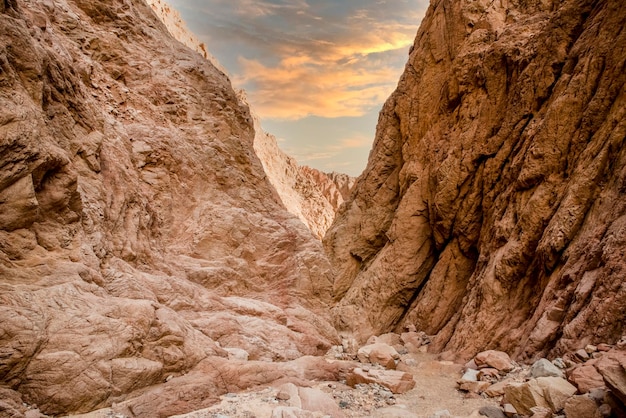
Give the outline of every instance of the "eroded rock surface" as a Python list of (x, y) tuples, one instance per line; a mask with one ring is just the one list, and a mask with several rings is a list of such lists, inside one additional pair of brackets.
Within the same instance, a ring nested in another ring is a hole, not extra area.
[(433, 350), (452, 350), (467, 358), (483, 349), (500, 349), (520, 359), (558, 353), (599, 341), (614, 343), (624, 334), (626, 295), (624, 284), (626, 236), (626, 96), (625, 91), (626, 9), (621, 1), (562, 0), (521, 2), (433, 0), (418, 33), (399, 87), (382, 108), (369, 164), (327, 235), (324, 244), (340, 274), (333, 285), (337, 302), (334, 313), (338, 328), (364, 341), (370, 336), (412, 325), (434, 336)]
[[(321, 245), (300, 221), (283, 208), (253, 149), (255, 132), (249, 109), (235, 94), (226, 76), (208, 61), (172, 38), (147, 4), (139, 0), (53, 0), (37, 2), (14, 0), (0, 3), (0, 386), (50, 415), (83, 412), (117, 403), (131, 416), (163, 416), (199, 408), (226, 391), (288, 375), (307, 376), (309, 366), (324, 374), (324, 366), (314, 362), (275, 366), (271, 362), (324, 354), (339, 339), (324, 314), (332, 293), (332, 274)], [(224, 348), (244, 349), (251, 361), (247, 374)]]
[(269, 180), (276, 190), (280, 200), (288, 210), (306, 224), (311, 231), (318, 239), (322, 239), (335, 218), (336, 213), (341, 205), (349, 196), (354, 185), (355, 179), (345, 174), (335, 173), (325, 173), (311, 167), (299, 165), (293, 157), (289, 156), (280, 149), (274, 136), (263, 131), (258, 118), (254, 116), (255, 133), (254, 149), (262, 163)]

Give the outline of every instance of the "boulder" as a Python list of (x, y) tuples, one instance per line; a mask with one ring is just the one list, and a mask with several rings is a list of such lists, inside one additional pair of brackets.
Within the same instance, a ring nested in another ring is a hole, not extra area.
[(459, 382), (459, 383), (468, 382), (475, 382), (479, 380), (479, 373), (481, 373), (477, 370), (471, 369), (467, 369), (461, 378)]
[(596, 388), (601, 388), (605, 386), (604, 380), (601, 374), (597, 370), (594, 365), (587, 363), (576, 366), (568, 374), (568, 380), (577, 387), (579, 392), (583, 394), (587, 393)]
[(467, 381), (459, 383), (459, 389), (465, 391), (479, 394), (484, 392), (488, 388), (492, 385), (488, 382), (482, 381)]
[(585, 361), (587, 361), (590, 357), (589, 358), (589, 353), (584, 349), (578, 349), (574, 354), (576, 358), (584, 362)]
[(557, 367), (551, 362), (545, 358), (541, 358), (534, 363), (531, 367), (529, 373), (532, 378), (545, 377), (564, 377), (563, 371)]
[(495, 383), (488, 387), (484, 392), (487, 396), (494, 397), (500, 396), (504, 395), (506, 386), (510, 385), (513, 381), (512, 379), (505, 379), (503, 380)]
[(550, 408), (542, 407), (537, 406), (539, 407), (535, 407), (531, 408), (531, 410), (532, 414), (530, 418), (552, 418), (553, 414)]
[(619, 351), (615, 350), (607, 353), (600, 359), (599, 359), (595, 365), (598, 371), (602, 376), (604, 381), (615, 397), (621, 401), (622, 405), (626, 405), (626, 351)]
[(506, 418), (506, 416), (501, 408), (499, 408), (495, 406), (484, 406), (479, 409), (479, 414), (486, 417), (491, 418)]
[[(317, 414), (313, 412), (296, 407), (280, 406), (273, 409), (272, 412), (271, 418), (320, 418), (322, 414)], [(218, 415), (215, 417), (223, 417)]]
[(539, 386), (542, 388), (544, 397), (552, 409), (552, 411), (556, 413), (562, 410), (566, 400), (570, 397), (575, 394), (577, 390), (576, 387), (563, 378), (557, 377), (540, 377), (536, 379)]
[(586, 395), (577, 395), (569, 398), (565, 403), (564, 408), (565, 416), (568, 418), (593, 418), (597, 416), (598, 412), (598, 407), (596, 403), (593, 399)]
[(360, 348), (357, 353), (360, 362), (365, 363), (379, 364), (388, 369), (396, 369), (396, 362), (400, 357), (397, 351), (390, 345), (383, 343), (374, 343)]
[(511, 418), (518, 414), (518, 413), (516, 409), (513, 405), (509, 403), (505, 403), (503, 406), (503, 411), (506, 416), (510, 418)]
[(277, 388), (276, 399), (286, 401), (289, 406), (293, 407), (302, 408), (302, 403), (299, 394), (298, 388), (295, 384), (291, 383), (285, 383)]
[(500, 377), (500, 373), (497, 369), (491, 368), (481, 368), (479, 371), (478, 376), (479, 380), (488, 381), (492, 381), (490, 382), (497, 381)]
[(356, 384), (363, 383), (367, 384), (372, 383), (376, 383), (387, 388), (395, 394), (405, 393), (415, 387), (415, 382), (412, 375), (408, 373), (394, 370), (371, 370), (365, 371), (361, 368), (356, 368), (346, 377), (346, 383), (350, 386), (354, 387)]
[(411, 353), (418, 353), (420, 348), (423, 344), (425, 335), (421, 333), (409, 331), (401, 334), (401, 340), (404, 344), (407, 350)]
[(505, 403), (509, 403), (516, 409), (518, 413), (525, 415), (531, 415), (532, 413), (531, 408), (539, 406), (549, 408), (550, 406), (543, 393), (543, 388), (538, 383), (536, 379), (531, 379), (530, 381), (522, 383), (512, 383), (504, 388), (504, 395)]
[(314, 388), (300, 387), (298, 391), (301, 402), (301, 409), (316, 412), (321, 412), (326, 415), (339, 418), (343, 418), (344, 414), (334, 400), (331, 395)]
[(487, 367), (491, 367), (496, 369), (500, 371), (507, 372), (511, 371), (515, 367), (508, 354), (504, 352), (495, 350), (489, 350), (480, 353), (475, 356), (474, 359), (475, 362), (479, 368)]

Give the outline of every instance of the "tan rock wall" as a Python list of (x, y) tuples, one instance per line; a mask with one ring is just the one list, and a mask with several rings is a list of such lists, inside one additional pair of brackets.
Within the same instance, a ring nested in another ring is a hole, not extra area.
[(368, 167), (359, 179), (351, 200), (342, 208), (324, 243), (339, 273), (334, 285), (337, 304), (334, 313), (339, 328), (362, 339), (409, 324), (436, 336), (434, 348), (458, 350), (467, 356), (485, 348), (498, 348), (525, 358), (549, 351), (556, 353), (597, 341), (615, 342), (624, 332), (626, 300), (624, 250), (626, 104), (624, 63), (626, 58), (626, 10), (620, 1), (563, 0), (542, 2), (433, 0), (420, 28), (399, 86), (383, 107)]
[[(288, 211), (298, 217), (310, 230), (315, 237), (321, 240), (332, 223), (340, 206), (350, 195), (355, 179), (345, 174), (335, 173), (328, 174), (307, 166), (299, 165), (297, 161), (279, 148), (276, 138), (262, 129), (258, 118), (253, 115), (255, 132), (254, 149), (262, 164), (269, 181), (275, 189), (280, 200)], [(245, 92), (239, 93), (245, 102)]]
[[(54, 415), (81, 412), (123, 401), (132, 410), (134, 396), (155, 397), (152, 386), (194, 370), (208, 355), (213, 363), (227, 362), (227, 347), (247, 349), (251, 360), (292, 360), (306, 354), (321, 355), (338, 339), (325, 314), (332, 290), (331, 269), (320, 244), (299, 220), (284, 210), (252, 147), (255, 133), (249, 108), (239, 100), (225, 75), (202, 57), (173, 39), (143, 0), (56, 0), (36, 2), (17, 0), (3, 3), (0, 12), (0, 354), (0, 388), (20, 392), (24, 401)], [(226, 390), (229, 382), (206, 377), (184, 380), (185, 391), (171, 384), (169, 412), (188, 412), (200, 400), (176, 402), (200, 387), (212, 396)]]

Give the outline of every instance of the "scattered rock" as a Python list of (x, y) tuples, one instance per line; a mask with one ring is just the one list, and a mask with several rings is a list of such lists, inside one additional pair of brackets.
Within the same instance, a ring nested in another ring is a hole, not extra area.
[(502, 409), (494, 406), (486, 406), (479, 409), (479, 413), (483, 416), (485, 416), (489, 418), (506, 418), (506, 416)]
[(503, 411), (506, 416), (510, 418), (511, 418), (518, 414), (517, 410), (513, 405), (509, 403), (505, 403), (503, 406)]
[(578, 360), (587, 361), (589, 358), (589, 354), (583, 349), (579, 349), (574, 353), (576, 358), (580, 359)]
[(470, 381), (466, 382), (462, 382), (458, 385), (460, 389), (465, 391), (479, 394), (482, 393), (492, 385), (488, 382), (484, 381)]
[(540, 377), (536, 379), (539, 386), (542, 388), (544, 397), (552, 409), (552, 411), (556, 413), (562, 410), (565, 402), (567, 399), (576, 393), (577, 389), (565, 379), (558, 377)]
[(318, 411), (330, 416), (340, 418), (344, 417), (344, 414), (331, 396), (321, 390), (314, 388), (301, 387), (298, 391), (301, 401), (302, 409), (314, 412)]
[(396, 368), (396, 362), (400, 357), (397, 351), (390, 345), (383, 343), (375, 343), (360, 348), (357, 353), (360, 362), (365, 363), (379, 364), (385, 368), (395, 370)]
[(409, 353), (419, 353), (420, 349), (425, 342), (425, 334), (421, 333), (413, 332), (406, 332), (401, 334), (401, 340), (404, 344), (405, 347)]
[(522, 383), (512, 383), (504, 388), (506, 403), (510, 403), (520, 414), (528, 415), (532, 414), (531, 408), (538, 406), (549, 408), (550, 406), (543, 394), (543, 388), (540, 387), (536, 379), (535, 379)]
[(599, 359), (595, 365), (598, 371), (602, 376), (607, 386), (617, 398), (621, 401), (622, 405), (626, 405), (626, 351), (620, 351), (614, 350), (604, 355), (603, 358)]
[(545, 377), (564, 377), (564, 373), (550, 361), (544, 358), (538, 360), (531, 366), (530, 371), (530, 375), (532, 378)]
[(504, 395), (505, 391), (505, 387), (511, 384), (514, 381), (511, 379), (505, 379), (503, 380), (495, 383), (488, 387), (484, 392), (487, 396), (494, 397), (500, 396)]
[(531, 414), (532, 412), (531, 418), (552, 418), (553, 414), (550, 408), (540, 407), (539, 406), (531, 408)]
[(346, 381), (348, 385), (353, 387), (357, 384), (362, 383), (376, 383), (389, 389), (394, 393), (404, 393), (411, 389), (416, 385), (411, 374), (393, 370), (370, 370), (366, 372), (360, 368), (355, 368), (352, 372), (348, 374)]
[(577, 387), (579, 392), (583, 394), (587, 393), (596, 388), (601, 388), (605, 386), (604, 380), (601, 374), (597, 370), (594, 365), (587, 363), (575, 366), (568, 374), (568, 380)]
[(514, 369), (515, 367), (508, 354), (501, 351), (492, 350), (488, 350), (480, 353), (475, 356), (474, 360), (479, 368), (486, 367), (491, 367), (504, 372), (508, 372)]
[(478, 379), (484, 381), (494, 382), (498, 380), (500, 378), (500, 374), (498, 370), (493, 368), (483, 368), (479, 370)]
[(465, 382), (475, 382), (479, 380), (479, 371), (474, 369), (467, 369), (465, 373), (463, 375), (460, 380), (460, 383)]
[(573, 396), (566, 400), (564, 407), (564, 411), (567, 418), (593, 418), (597, 416), (598, 412), (598, 407), (595, 401), (588, 396), (584, 395), (576, 395), (578, 396)]

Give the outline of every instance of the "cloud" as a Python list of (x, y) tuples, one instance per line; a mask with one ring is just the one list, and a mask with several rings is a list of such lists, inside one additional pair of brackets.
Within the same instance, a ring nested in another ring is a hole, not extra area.
[(242, 86), (249, 92), (249, 97), (255, 109), (263, 118), (284, 119), (298, 119), (312, 115), (328, 117), (360, 116), (374, 107), (378, 107), (386, 98), (393, 88), (399, 75), (398, 68), (382, 67), (365, 71), (366, 60), (355, 58), (353, 62), (340, 66), (329, 68), (328, 63), (322, 60), (317, 61), (307, 56), (299, 57), (287, 57), (274, 66), (267, 66), (257, 60), (240, 59), (242, 74), (234, 78), (235, 84)]
[(381, 105), (393, 90), (401, 73), (422, 15), (427, 5), (427, 0), (397, 0), (390, 2), (379, 0), (363, 0), (356, 2), (337, 0), (306, 1), (302, 0), (169, 0), (173, 5), (192, 10), (203, 15), (203, 25), (190, 25), (207, 44), (209, 49), (231, 71), (234, 84), (247, 90), (250, 102), (262, 119), (295, 120), (311, 115), (326, 117), (359, 116)]

